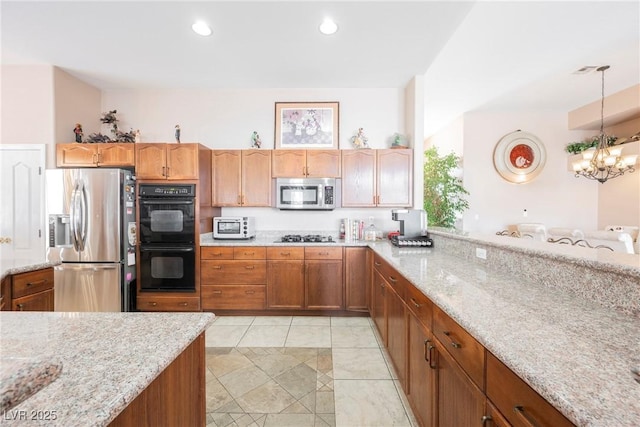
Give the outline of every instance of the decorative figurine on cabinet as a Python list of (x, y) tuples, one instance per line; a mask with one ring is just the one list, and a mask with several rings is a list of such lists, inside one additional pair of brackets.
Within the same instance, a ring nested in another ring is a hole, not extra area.
[(357, 134), (350, 138), (353, 145), (356, 149), (367, 148), (369, 148), (369, 145), (367, 144), (368, 138), (364, 135), (363, 128), (359, 128)]
[(181, 142), (180, 139), (181, 130), (179, 125), (175, 125), (175, 139), (177, 143), (179, 143)]
[(75, 142), (80, 143), (82, 143), (83, 133), (82, 125), (80, 123), (76, 123), (74, 130), (75, 138)]
[(391, 144), (391, 148), (408, 148), (408, 143), (407, 139), (404, 135), (397, 133), (395, 133), (393, 137), (393, 143)]
[(140, 143), (141, 141), (141, 137), (140, 130), (138, 129), (134, 131), (134, 142), (136, 143)]
[(262, 144), (261, 140), (257, 131), (254, 131), (252, 134), (251, 139), (252, 143), (251, 147), (254, 148), (261, 148), (261, 144)]

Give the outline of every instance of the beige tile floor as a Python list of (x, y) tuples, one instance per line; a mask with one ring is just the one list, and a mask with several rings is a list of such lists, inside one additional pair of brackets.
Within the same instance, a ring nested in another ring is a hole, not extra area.
[(387, 357), (386, 351), (379, 344), (379, 337), (369, 317), (262, 316), (219, 316), (206, 332), (207, 396), (207, 427), (366, 427), (417, 426), (400, 385)]

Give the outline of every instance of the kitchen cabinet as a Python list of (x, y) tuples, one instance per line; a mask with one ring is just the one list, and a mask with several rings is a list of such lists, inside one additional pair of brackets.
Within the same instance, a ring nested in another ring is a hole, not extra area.
[(212, 200), (212, 206), (239, 206), (270, 207), (272, 187), (271, 180), (271, 150), (257, 150), (212, 150), (212, 187), (213, 191)]
[(371, 316), (382, 340), (386, 348), (387, 342), (387, 329), (386, 302), (387, 286), (386, 282), (380, 273), (374, 268), (373, 275), (371, 295), (373, 310), (370, 315)]
[(339, 310), (344, 309), (343, 291), (342, 258), (342, 248), (338, 247), (305, 247), (305, 304), (307, 309), (312, 310)]
[(435, 400), (436, 372), (430, 363), (430, 356), (433, 352), (433, 338), (430, 330), (413, 314), (409, 314), (408, 319), (408, 352), (407, 397), (415, 415), (421, 426), (425, 427), (434, 425), (435, 419)]
[[(10, 281), (11, 285), (10, 295), (11, 301), (10, 306), (12, 311), (54, 311), (54, 277), (53, 268), (48, 268), (7, 276), (2, 282), (6, 285), (5, 280)], [(3, 301), (5, 296), (3, 293)]]
[(139, 311), (157, 311), (168, 312), (191, 311), (201, 311), (200, 299), (197, 295), (193, 297), (194, 293), (186, 293), (183, 295), (159, 296), (137, 296), (136, 301), (136, 306)]
[(267, 278), (266, 255), (266, 247), (259, 247), (247, 246), (245, 247), (205, 247), (201, 248), (201, 292), (202, 308), (206, 310), (221, 309), (252, 310), (263, 310), (266, 305), (266, 284)]
[(344, 252), (345, 284), (345, 308), (349, 311), (368, 311), (369, 301), (369, 292), (370, 286), (368, 282), (367, 263), (367, 255), (368, 251), (366, 247), (345, 247)]
[(341, 159), (340, 150), (334, 149), (329, 150), (274, 150), (272, 157), (272, 175), (274, 178), (309, 177), (334, 178), (339, 178), (341, 173)]
[[(521, 379), (491, 353), (487, 351), (486, 372), (487, 383), (486, 390), (487, 397), (495, 406), (492, 412), (498, 411), (512, 425), (517, 427), (534, 425), (539, 426), (551, 426), (556, 427), (573, 426), (573, 424)], [(500, 419), (493, 414), (492, 419)]]
[(136, 143), (135, 146), (135, 166), (137, 179), (160, 180), (199, 180), (199, 165), (201, 156), (210, 156), (210, 150), (202, 145), (195, 143)]
[(56, 145), (56, 163), (57, 167), (135, 167), (135, 153), (134, 144), (130, 143), (65, 143)]
[(411, 207), (413, 198), (412, 182), (413, 178), (413, 152), (409, 149), (384, 149), (380, 150), (342, 150), (342, 207)]
[(440, 342), (434, 339), (435, 349), (432, 354), (437, 371), (437, 386), (435, 395), (437, 412), (437, 426), (444, 427), (469, 426), (479, 425), (484, 415), (485, 403), (486, 398), (481, 389), (472, 381)]
[(305, 306), (305, 272), (304, 251), (304, 247), (267, 247), (267, 267), (268, 271), (267, 276), (267, 308), (272, 309), (303, 309)]

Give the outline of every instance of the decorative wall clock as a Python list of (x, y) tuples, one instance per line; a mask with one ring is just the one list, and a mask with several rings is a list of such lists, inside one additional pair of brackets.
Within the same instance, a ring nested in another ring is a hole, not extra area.
[(546, 161), (546, 152), (543, 144), (537, 137), (530, 133), (519, 130), (503, 136), (494, 148), (494, 166), (497, 172), (506, 180), (513, 183), (525, 183), (530, 181), (538, 175), (542, 170)]

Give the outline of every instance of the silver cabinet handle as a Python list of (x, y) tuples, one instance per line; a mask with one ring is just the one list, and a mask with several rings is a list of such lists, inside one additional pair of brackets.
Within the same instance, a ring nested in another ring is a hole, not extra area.
[(451, 343), (450, 341), (452, 347), (457, 349), (462, 348), (461, 344), (456, 342), (452, 339), (451, 334), (449, 331), (443, 331), (444, 335), (445, 335), (450, 338)]
[(524, 424), (528, 427), (538, 427), (539, 425), (536, 421), (535, 419), (531, 418), (525, 410), (523, 406), (519, 405), (518, 405), (513, 408), (513, 409), (516, 414)]

